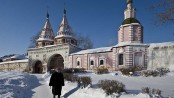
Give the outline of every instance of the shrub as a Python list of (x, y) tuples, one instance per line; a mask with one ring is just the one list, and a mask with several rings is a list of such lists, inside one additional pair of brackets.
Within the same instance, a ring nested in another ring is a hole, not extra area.
[(70, 81), (72, 80), (72, 74), (68, 73), (63, 73), (64, 77), (65, 80)]
[(109, 72), (107, 68), (103, 67), (100, 67), (96, 69), (96, 73), (99, 74), (104, 74)]
[(102, 88), (105, 92), (107, 95), (112, 95), (110, 94), (123, 92), (125, 91), (125, 85), (122, 83), (115, 80), (101, 80), (100, 82), (99, 80), (98, 86)]
[(89, 85), (91, 85), (92, 81), (91, 83), (91, 78), (88, 76), (81, 76), (83, 77), (79, 77), (77, 81), (79, 87), (84, 88), (88, 86)]
[(64, 69), (63, 72), (68, 73), (80, 73), (85, 72), (85, 69), (83, 68), (66, 68), (68, 69)]
[[(150, 95), (154, 96), (158, 95), (156, 96), (161, 96), (161, 90), (157, 89), (154, 89), (153, 87), (152, 91), (149, 87), (143, 87), (142, 89), (142, 93), (152, 94)], [(155, 96), (155, 98), (156, 98), (156, 97)]]
[(63, 73), (64, 77), (64, 79), (68, 81), (75, 82), (77, 81), (77, 76), (74, 75), (70, 73)]
[(147, 77), (150, 76), (156, 77), (157, 76), (162, 76), (171, 71), (167, 68), (158, 68), (155, 70), (147, 70), (142, 72), (142, 75)]
[(157, 72), (158, 71), (160, 76), (162, 76), (169, 72), (170, 72), (169, 68), (157, 68)]
[(147, 71), (143, 71), (142, 74), (142, 75), (146, 77), (151, 76), (155, 77), (159, 75), (159, 72), (155, 70), (145, 70)]
[(150, 92), (150, 88), (148, 87), (143, 87), (142, 89), (142, 93), (146, 93), (149, 94)]
[(144, 68), (140, 66), (135, 66), (133, 67), (125, 68), (121, 68), (120, 71), (121, 71), (123, 75), (133, 75), (136, 71), (140, 71)]
[(155, 95), (161, 96), (161, 90), (157, 89), (152, 89), (152, 94)]

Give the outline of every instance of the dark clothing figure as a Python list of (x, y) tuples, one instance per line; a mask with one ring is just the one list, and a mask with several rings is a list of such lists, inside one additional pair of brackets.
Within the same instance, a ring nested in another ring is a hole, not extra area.
[(64, 78), (62, 73), (60, 72), (54, 72), (51, 77), (50, 79), (49, 86), (52, 86), (52, 92), (54, 96), (54, 98), (55, 98), (56, 95), (58, 95), (58, 98), (60, 98), (62, 87), (63, 85), (64, 87)]

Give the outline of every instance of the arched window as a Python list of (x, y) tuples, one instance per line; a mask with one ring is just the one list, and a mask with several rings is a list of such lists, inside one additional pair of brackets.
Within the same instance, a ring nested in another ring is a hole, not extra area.
[(82, 67), (81, 64), (81, 58), (78, 57), (76, 61), (76, 66), (79, 67), (77, 68)]
[(90, 65), (94, 65), (94, 61), (92, 59), (90, 62)]
[(104, 65), (104, 60), (100, 60), (100, 65)]
[(80, 61), (77, 61), (77, 66), (80, 66)]
[(123, 65), (123, 54), (119, 54), (119, 65)]

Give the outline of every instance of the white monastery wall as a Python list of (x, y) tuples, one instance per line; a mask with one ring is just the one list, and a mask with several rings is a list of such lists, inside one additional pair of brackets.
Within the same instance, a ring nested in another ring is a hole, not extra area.
[(28, 59), (24, 59), (26, 60), (19, 60), (13, 61), (1, 62), (0, 65), (0, 71), (18, 71), (22, 72), (26, 70), (28, 67)]

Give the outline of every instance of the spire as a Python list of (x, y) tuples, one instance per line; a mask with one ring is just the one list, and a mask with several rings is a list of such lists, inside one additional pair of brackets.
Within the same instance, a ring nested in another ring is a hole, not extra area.
[(50, 41), (48, 42), (53, 41), (54, 41), (54, 35), (49, 19), (49, 14), (47, 9), (46, 17), (46, 21), (43, 27), (38, 40), (36, 41)]
[[(66, 17), (66, 9), (64, 5), (64, 10), (63, 17), (62, 21), (59, 27), (59, 29), (57, 33), (57, 36), (55, 37), (56, 41), (56, 44), (60, 44), (69, 43), (76, 45), (77, 43), (76, 38), (75, 40), (74, 35), (72, 31), (71, 26), (70, 26)], [(62, 42), (60, 42), (61, 39)]]
[(46, 18), (49, 19), (48, 7), (47, 5), (47, 9)]
[(49, 19), (49, 15), (48, 10), (46, 15), (47, 19)]
[(66, 7), (65, 6), (66, 4), (64, 2), (64, 16), (66, 16)]
[(60, 36), (72, 36), (72, 31), (70, 25), (69, 26), (68, 21), (66, 17), (66, 10), (64, 6), (64, 15), (62, 21), (60, 25), (59, 30), (57, 33), (58, 34), (57, 37)]

